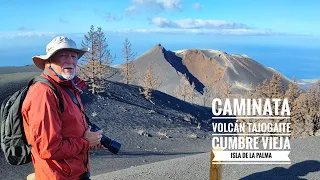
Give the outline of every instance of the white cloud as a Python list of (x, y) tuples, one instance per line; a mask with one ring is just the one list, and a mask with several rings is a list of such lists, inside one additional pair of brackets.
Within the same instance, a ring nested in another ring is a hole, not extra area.
[(125, 14), (128, 16), (134, 16), (138, 14), (139, 12), (136, 6), (132, 5), (133, 6), (129, 6), (129, 7), (125, 9)]
[(101, 17), (106, 21), (108, 22), (117, 21), (121, 20), (122, 18), (111, 12), (105, 12), (98, 8), (97, 8), (94, 10), (96, 14), (97, 14)]
[(205, 6), (197, 2), (195, 3), (193, 3), (192, 7), (195, 9), (200, 11), (200, 9), (201, 11), (204, 7)]
[(250, 27), (248, 25), (241, 23), (230, 22), (221, 20), (205, 19), (185, 19), (171, 20), (166, 18), (160, 17), (156, 17), (152, 19), (151, 18), (150, 23), (155, 25), (159, 28), (143, 29), (126, 29), (121, 32), (128, 32), (151, 33), (165, 33), (188, 34), (206, 34), (229, 35), (290, 35), (286, 33), (274, 32), (268, 29), (263, 29), (263, 30)]
[(22, 26), (18, 28), (18, 31), (34, 31), (34, 28), (24, 27), (26, 26)]
[(59, 34), (61, 33), (49, 32), (32, 32), (28, 31), (30, 32), (0, 32), (0, 39), (9, 39), (19, 37), (54, 37), (58, 35)]
[(134, 32), (141, 33), (161, 33), (180, 34), (207, 34), (226, 35), (275, 35), (291, 35), (289, 34), (282, 33), (276, 32), (274, 32), (270, 30), (264, 30), (244, 29), (191, 29), (171, 28), (154, 28), (152, 29), (124, 29), (116, 31), (116, 32), (123, 33), (130, 33)]
[(102, 16), (104, 19), (105, 20), (108, 22), (116, 21), (121, 20), (121, 17), (119, 17), (116, 15), (110, 12), (107, 12)]
[(182, 5), (180, 0), (132, 0), (132, 3), (135, 5), (140, 6), (144, 6), (146, 8), (154, 10), (175, 10), (182, 10)]
[(202, 28), (211, 29), (251, 29), (250, 27), (244, 24), (240, 23), (229, 22), (221, 20), (215, 20), (195, 19), (191, 19), (169, 20), (165, 18), (158, 17), (154, 17), (156, 18), (151, 19), (151, 23), (161, 28), (173, 28), (192, 29), (198, 29)]
[(182, 9), (182, 6), (180, 0), (157, 0), (156, 2), (163, 5), (164, 8), (167, 9), (178, 10)]
[(157, 17), (152, 19), (151, 18), (151, 22), (150, 23), (159, 26), (157, 27), (166, 28), (175, 28), (179, 26), (174, 22), (165, 18)]

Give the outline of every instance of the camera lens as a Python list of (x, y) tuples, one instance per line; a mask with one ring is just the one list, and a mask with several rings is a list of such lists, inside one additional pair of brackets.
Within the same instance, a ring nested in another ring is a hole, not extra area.
[(121, 144), (119, 142), (112, 140), (111, 146), (107, 149), (114, 154), (117, 154), (119, 151), (121, 147)]
[[(118, 142), (114, 140), (112, 140), (105, 135), (103, 133), (102, 136), (100, 143), (101, 141), (101, 144), (111, 152), (114, 154), (117, 154), (121, 147), (121, 144)], [(97, 131), (101, 129), (96, 125), (91, 123), (91, 130), (92, 132), (96, 132)]]
[(111, 152), (114, 154), (117, 154), (121, 147), (121, 144), (118, 142), (114, 140), (112, 140), (103, 134), (102, 133), (101, 144)]

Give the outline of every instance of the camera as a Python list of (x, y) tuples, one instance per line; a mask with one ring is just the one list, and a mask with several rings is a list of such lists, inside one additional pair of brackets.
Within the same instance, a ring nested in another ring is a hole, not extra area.
[[(118, 142), (107, 137), (106, 135), (102, 134), (102, 137), (100, 143), (101, 141), (101, 144), (111, 152), (114, 154), (117, 154), (121, 147), (121, 144)], [(95, 132), (101, 130), (98, 126), (92, 123), (90, 123), (92, 133), (93, 132)]]

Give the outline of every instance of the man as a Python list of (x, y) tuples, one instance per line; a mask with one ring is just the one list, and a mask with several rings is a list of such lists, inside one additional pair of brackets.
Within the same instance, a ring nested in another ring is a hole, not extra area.
[[(49, 180), (89, 179), (90, 174), (89, 157), (89, 149), (95, 149), (104, 147), (100, 143), (102, 131), (92, 132), (87, 125), (84, 113), (84, 108), (81, 102), (79, 93), (86, 85), (83, 81), (76, 76), (77, 61), (89, 50), (85, 49), (78, 49), (75, 42), (67, 37), (60, 36), (53, 39), (46, 47), (46, 55), (33, 57), (34, 64), (44, 72), (40, 75), (50, 81), (52, 85), (56, 87), (61, 97), (65, 112), (61, 113), (58, 98), (53, 91), (48, 85), (38, 82), (31, 86), (22, 105), (22, 114), (24, 121), (24, 128), (28, 143), (32, 146), (32, 159), (34, 166), (36, 180)], [(74, 99), (67, 91), (71, 92), (79, 104), (74, 103)]]

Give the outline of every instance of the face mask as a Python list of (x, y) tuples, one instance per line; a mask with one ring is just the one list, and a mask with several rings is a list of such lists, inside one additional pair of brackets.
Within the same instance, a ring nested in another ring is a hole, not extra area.
[(70, 75), (71, 74), (67, 74), (61, 73), (61, 75), (59, 74), (50, 66), (49, 69), (53, 71), (55, 74), (56, 75), (62, 80), (72, 80), (75, 76), (75, 71), (74, 73)]
[(63, 72), (61, 72), (61, 76), (65, 79), (68, 80), (72, 80), (75, 76), (75, 71), (71, 74), (66, 74)]

